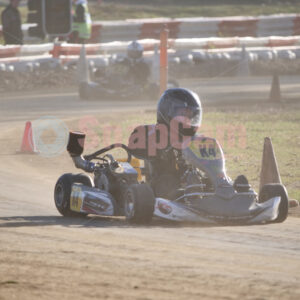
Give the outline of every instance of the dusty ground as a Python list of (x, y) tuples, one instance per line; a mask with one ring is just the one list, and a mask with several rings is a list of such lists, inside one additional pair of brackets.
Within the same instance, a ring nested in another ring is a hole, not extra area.
[[(135, 109), (136, 104), (102, 102), (101, 106), (96, 102), (86, 103), (81, 102), (72, 94), (58, 96), (10, 97), (0, 99), (0, 167), (0, 299), (156, 299), (300, 299), (300, 264), (299, 260), (300, 246), (300, 218), (291, 216), (282, 224), (250, 226), (205, 227), (188, 224), (179, 225), (155, 221), (148, 227), (127, 225), (123, 218), (102, 218), (70, 219), (59, 217), (53, 202), (53, 188), (58, 176), (65, 172), (76, 172), (66, 153), (56, 157), (48, 158), (32, 155), (16, 155), (14, 150), (19, 149), (24, 127), (24, 122), (45, 115), (55, 115), (68, 122), (79, 117), (83, 112), (106, 116), (112, 110)], [(153, 108), (153, 103), (143, 103), (144, 109)]]

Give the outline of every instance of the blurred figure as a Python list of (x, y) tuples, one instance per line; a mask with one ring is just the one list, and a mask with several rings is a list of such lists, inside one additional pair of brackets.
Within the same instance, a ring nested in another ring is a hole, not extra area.
[(91, 17), (89, 13), (87, 0), (72, 0), (75, 4), (75, 13), (73, 17), (73, 31), (69, 40), (70, 43), (80, 43), (82, 44), (91, 37), (91, 30), (92, 26)]
[[(112, 56), (109, 63), (106, 67), (102, 66), (93, 68), (92, 78), (98, 86), (97, 89), (100, 95), (107, 95), (111, 97), (128, 98), (126, 99), (137, 97), (152, 99), (156, 98), (159, 93), (160, 87), (158, 83), (153, 80), (150, 61), (144, 57), (144, 46), (137, 41), (133, 41), (128, 44), (126, 55), (122, 54), (117, 54)], [(180, 87), (176, 80), (169, 79), (168, 84), (168, 88)]]
[(21, 17), (18, 8), (20, 1), (21, 0), (10, 0), (10, 2), (8, 6), (4, 9), (1, 15), (2, 27), (3, 34), (5, 43), (5, 45), (18, 44), (20, 45), (23, 44), (23, 35), (21, 27)]
[[(180, 187), (182, 179), (189, 174), (190, 166), (182, 159), (183, 141), (191, 140), (196, 135), (197, 131), (201, 125), (202, 117), (202, 109), (199, 96), (194, 92), (184, 88), (171, 88), (166, 90), (160, 98), (157, 107), (157, 121), (156, 125), (143, 125), (136, 127), (129, 139), (129, 148), (132, 155), (140, 159), (146, 160), (151, 174), (149, 182), (154, 192), (156, 197), (161, 197), (169, 200), (173, 193), (171, 191)], [(137, 147), (138, 132), (147, 132), (144, 146)], [(159, 143), (165, 145), (152, 155), (150, 153), (152, 145), (150, 143), (155, 140)], [(191, 173), (187, 181), (191, 185), (200, 183), (197, 173)], [(158, 136), (155, 126), (162, 126), (168, 130), (163, 134), (161, 130)], [(175, 136), (182, 144), (180, 148), (172, 145)], [(141, 129), (146, 131), (140, 131)]]
[(143, 56), (144, 49), (142, 45), (136, 41), (132, 41), (128, 46), (127, 51), (127, 58), (122, 62), (128, 65), (128, 72), (127, 76), (132, 79), (135, 84), (138, 84), (144, 86), (148, 83), (149, 78), (150, 74), (150, 68), (148, 64), (146, 62)]
[(143, 96), (149, 84), (150, 71), (150, 67), (143, 56), (144, 48), (140, 43), (134, 41), (128, 44), (126, 55), (113, 55), (110, 60), (109, 67), (98, 67), (93, 69), (93, 79), (97, 86), (95, 94), (98, 93), (98, 97), (102, 97), (117, 98), (129, 99), (130, 98)]
[(99, 68), (95, 70), (94, 74), (96, 81), (101, 82), (101, 83), (106, 82), (106, 86), (112, 89), (117, 90), (117, 89), (128, 90), (138, 89), (142, 90), (146, 87), (149, 82), (150, 72), (150, 68), (143, 56), (144, 49), (142, 45), (136, 41), (134, 41), (129, 44), (127, 48), (127, 52), (126, 56), (120, 55), (122, 56), (117, 55), (112, 57), (109, 69), (103, 72), (103, 68)]

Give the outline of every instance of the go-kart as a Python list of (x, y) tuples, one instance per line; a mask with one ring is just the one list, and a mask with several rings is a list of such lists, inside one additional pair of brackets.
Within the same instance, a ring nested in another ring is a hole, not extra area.
[[(151, 78), (151, 73), (150, 66), (143, 60), (135, 63), (127, 58), (120, 58), (113, 61), (109, 70), (106, 70), (102, 68), (96, 68), (91, 77), (92, 81), (86, 82), (81, 82), (79, 85), (79, 96), (81, 100), (99, 100), (103, 99), (120, 100), (137, 99), (152, 100), (157, 98), (160, 88), (158, 82), (155, 82), (153, 78)], [(179, 87), (179, 83), (173, 78), (168, 78), (167, 88), (172, 88)]]
[[(114, 144), (108, 147), (102, 149), (90, 155), (82, 156), (85, 135), (78, 132), (70, 132), (69, 140), (67, 149), (73, 160), (76, 167), (94, 175), (94, 179), (84, 174), (72, 174), (68, 173), (61, 176), (56, 183), (54, 194), (55, 204), (58, 210), (62, 215), (67, 217), (82, 216), (89, 214), (93, 214), (105, 216), (116, 216), (125, 215), (128, 221), (138, 223), (147, 223), (151, 221), (153, 214), (155, 202), (155, 198), (152, 189), (148, 184), (138, 182), (141, 175), (138, 160), (131, 157), (130, 151), (126, 145), (120, 144)], [(122, 148), (127, 152), (128, 156), (127, 161), (121, 162), (115, 160), (113, 156), (107, 152), (115, 148)], [(136, 169), (131, 165), (136, 164)]]
[[(99, 100), (104, 99), (119, 100), (138, 99), (151, 100), (156, 99), (159, 92), (159, 85), (152, 82), (148, 82), (144, 85), (135, 83), (130, 80), (107, 80), (107, 77), (97, 81), (84, 82), (80, 83), (79, 88), (79, 96), (81, 100)], [(167, 88), (172, 88), (179, 87), (179, 84), (176, 80), (170, 79), (167, 84)]]
[[(265, 184), (258, 195), (250, 186), (245, 176), (241, 175), (233, 182), (225, 173), (225, 161), (223, 152), (218, 142), (214, 138), (197, 137), (191, 141), (187, 147), (183, 148), (181, 158), (187, 167), (182, 177), (180, 185), (167, 198), (155, 194), (151, 182), (151, 169), (146, 159), (142, 167), (139, 160), (131, 155), (131, 149), (122, 144), (114, 144), (89, 155), (82, 156), (85, 135), (77, 132), (71, 132), (67, 149), (73, 160), (76, 167), (94, 175), (94, 180), (84, 174), (64, 174), (57, 181), (54, 192), (55, 204), (59, 212), (64, 216), (83, 216), (90, 214), (108, 216), (125, 215), (127, 220), (134, 223), (149, 223), (153, 217), (169, 220), (200, 222), (215, 224), (252, 224), (282, 222), (288, 217), (288, 196), (285, 187), (280, 184)], [(123, 148), (127, 153), (127, 161), (118, 161), (108, 152), (115, 147)]]

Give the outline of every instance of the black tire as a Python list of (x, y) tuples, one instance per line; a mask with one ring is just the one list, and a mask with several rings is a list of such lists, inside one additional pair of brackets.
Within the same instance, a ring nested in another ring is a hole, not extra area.
[(288, 210), (289, 206), (288, 199), (288, 194), (286, 188), (281, 184), (267, 184), (262, 187), (262, 188), (259, 194), (259, 198), (258, 203), (262, 203), (274, 197), (279, 196), (281, 197), (281, 201), (279, 207), (279, 212), (278, 217), (272, 222), (279, 223), (284, 222), (286, 219), (288, 215)]
[(153, 192), (151, 188), (148, 184), (142, 183), (144, 184), (133, 184), (129, 186), (125, 193), (124, 202), (124, 207), (126, 219), (131, 223), (141, 224), (145, 224), (149, 223), (152, 219), (154, 210), (155, 202), (155, 198)]
[(245, 192), (249, 192), (249, 191), (251, 187), (249, 184), (248, 180), (245, 175), (239, 175), (235, 180), (233, 186), (235, 190), (239, 193)]
[(90, 177), (84, 174), (72, 174), (69, 173), (62, 175), (58, 180), (55, 186), (54, 193), (54, 198), (56, 207), (60, 214), (67, 217), (73, 217), (86, 216), (87, 214), (75, 212), (70, 209), (70, 202), (71, 188), (73, 183), (80, 183), (87, 186), (92, 187), (93, 183)]

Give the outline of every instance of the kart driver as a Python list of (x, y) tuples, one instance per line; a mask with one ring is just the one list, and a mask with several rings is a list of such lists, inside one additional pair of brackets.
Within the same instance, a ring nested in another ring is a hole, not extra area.
[(125, 85), (132, 88), (136, 86), (143, 88), (147, 85), (150, 75), (150, 68), (144, 59), (143, 55), (144, 49), (142, 45), (135, 40), (128, 45), (127, 50), (127, 56), (114, 58), (111, 67), (105, 74), (101, 69), (97, 69), (94, 74), (94, 75), (100, 79), (103, 75), (111, 85), (111, 88), (116, 88)]
[(135, 84), (140, 84), (138, 85), (143, 86), (147, 84), (150, 74), (150, 70), (149, 66), (145, 61), (143, 57), (143, 55), (144, 49), (142, 45), (136, 41), (133, 41), (128, 45), (127, 50), (127, 59), (123, 62), (126, 63), (129, 67), (129, 71), (127, 75), (131, 78)]
[(129, 146), (132, 154), (138, 158), (145, 160), (145, 164), (148, 165), (151, 174), (150, 179), (150, 183), (154, 191), (156, 197), (166, 197), (169, 192), (179, 187), (181, 178), (186, 170), (186, 167), (181, 155), (183, 148), (188, 146), (187, 141), (194, 137), (201, 124), (202, 114), (201, 102), (197, 94), (185, 88), (173, 88), (165, 91), (158, 102), (157, 111), (157, 125), (145, 125), (137, 127), (130, 136), (129, 141)]

